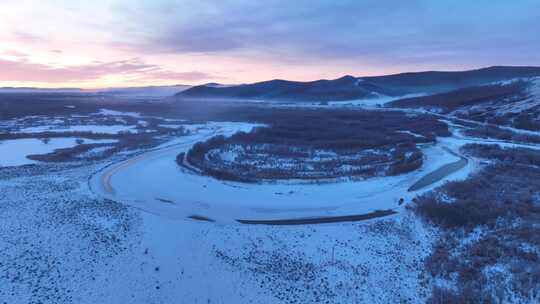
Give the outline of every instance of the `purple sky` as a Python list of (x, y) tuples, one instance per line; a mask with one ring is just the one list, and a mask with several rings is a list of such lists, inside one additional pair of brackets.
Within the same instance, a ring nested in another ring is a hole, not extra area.
[(192, 84), (208, 82), (238, 83), (280, 78), (302, 80), (339, 77), (347, 73), (359, 76), (423, 70), (456, 70), (494, 65), (540, 65), (540, 1), (499, 1), (495, 0), (455, 1), (334, 1), (297, 0), (293, 1), (228, 1), (116, 0), (92, 1), (52, 0), (5, 0), (0, 11), (0, 86), (85, 87), (127, 86), (169, 84)]

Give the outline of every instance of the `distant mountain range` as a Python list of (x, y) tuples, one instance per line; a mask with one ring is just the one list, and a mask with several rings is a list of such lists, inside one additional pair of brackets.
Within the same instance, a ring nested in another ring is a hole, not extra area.
[(165, 97), (172, 96), (187, 89), (192, 87), (188, 85), (173, 85), (171, 86), (157, 86), (135, 87), (116, 88), (112, 88), (102, 89), (96, 90), (96, 92), (104, 94), (119, 96), (134, 96), (157, 97)]
[(495, 66), (476, 70), (449, 72), (434, 71), (403, 73), (391, 75), (363, 77), (346, 76), (331, 80), (319, 80), (306, 82), (283, 80), (279, 79), (249, 84), (231, 85), (212, 83), (197, 86), (181, 85), (111, 88), (97, 89), (63, 88), (56, 88), (8, 87), (0, 88), (0, 93), (51, 93), (74, 94), (101, 94), (124, 97), (169, 97), (174, 96), (181, 99), (227, 99), (250, 100), (289, 101), (340, 101), (364, 99), (383, 97), (399, 97), (412, 94), (421, 95), (430, 95), (437, 94), (519, 78), (526, 78), (540, 76), (540, 67)]
[(216, 84), (195, 86), (176, 94), (177, 97), (184, 98), (246, 99), (265, 100), (300, 101), (335, 101), (373, 98), (382, 96), (401, 96), (409, 94), (433, 94), (447, 92), (463, 88), (518, 78), (540, 76), (540, 67), (495, 66), (476, 70), (451, 72), (431, 71), (406, 73), (382, 76), (362, 77), (345, 76), (334, 80), (321, 80), (304, 82), (281, 80), (273, 80), (248, 84), (225, 86), (220, 86)]
[(83, 90), (79, 88), (45, 88), (23, 87), (0, 87), (0, 93), (84, 93), (84, 90)]
[(6, 87), (0, 88), (0, 93), (60, 93), (83, 94), (103, 94), (115, 96), (136, 97), (168, 97), (176, 94), (191, 87), (188, 85), (173, 85), (169, 86), (157, 86), (135, 87), (110, 88), (98, 89), (65, 88), (45, 88), (23, 87)]

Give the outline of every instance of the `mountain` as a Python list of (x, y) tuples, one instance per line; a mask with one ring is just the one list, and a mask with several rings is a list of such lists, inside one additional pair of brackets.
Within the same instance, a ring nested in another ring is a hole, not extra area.
[(382, 89), (358, 81), (358, 79), (352, 76), (346, 76), (333, 80), (320, 80), (308, 82), (302, 82), (282, 80), (275, 80), (234, 86), (220, 87), (203, 85), (194, 87), (179, 93), (175, 96), (186, 97), (230, 98), (253, 99), (295, 100), (345, 100), (375, 97), (377, 93), (383, 94)]
[[(25, 87), (4, 87), (0, 88), (0, 94), (5, 93), (22, 94), (31, 93), (35, 94), (40, 93), (50, 94), (55, 93), (88, 94), (110, 95), (122, 97), (169, 97), (192, 87), (188, 85), (171, 85), (169, 86), (156, 86), (134, 87), (118, 87), (94, 89), (68, 88), (47, 88)], [(220, 85), (216, 84), (214, 85), (218, 86)]]
[(253, 99), (295, 101), (309, 101), (350, 100), (377, 97), (382, 95), (391, 96), (400, 96), (417, 93), (432, 94), (441, 93), (473, 86), (518, 78), (540, 76), (540, 67), (527, 67), (495, 66), (476, 70), (451, 72), (431, 71), (395, 74), (393, 75), (362, 77), (345, 76), (334, 80), (321, 80), (304, 82), (281, 80), (275, 80), (224, 87), (212, 85), (206, 85), (196, 86), (179, 93), (175, 95), (182, 98)]
[(540, 77), (532, 77), (530, 78), (519, 78), (509, 81), (504, 81), (483, 85), (474, 86), (426, 96), (399, 99), (386, 104), (385, 107), (418, 108), (433, 112), (443, 113), (466, 119), (536, 131), (540, 131)]
[(476, 70), (449, 72), (432, 71), (411, 73), (404, 73), (384, 76), (364, 77), (362, 79), (375, 85), (381, 86), (395, 91), (400, 95), (423, 92), (429, 94), (440, 93), (478, 85), (518, 78), (524, 78), (540, 76), (540, 67), (523, 67), (501, 66), (495, 66)]
[(1, 87), (0, 89), (0, 93), (18, 93), (16, 94), (23, 93), (84, 93), (84, 89), (74, 88), (45, 88), (25, 87)]
[(530, 85), (528, 81), (511, 81), (507, 83), (498, 83), (483, 85), (473, 86), (446, 92), (423, 96), (399, 99), (386, 104), (387, 107), (412, 108), (421, 108), (438, 112), (448, 113), (464, 107), (477, 106), (489, 102), (500, 100), (508, 101), (515, 96), (524, 96), (525, 89)]
[(102, 89), (96, 90), (96, 93), (119, 96), (132, 96), (155, 97), (167, 97), (172, 96), (187, 89), (191, 88), (191, 86), (185, 85), (173, 85), (169, 86), (157, 86), (135, 87), (113, 88)]

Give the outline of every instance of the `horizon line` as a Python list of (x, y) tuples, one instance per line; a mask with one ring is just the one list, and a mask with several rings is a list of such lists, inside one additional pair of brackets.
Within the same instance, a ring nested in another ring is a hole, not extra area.
[[(348, 74), (343, 74), (342, 76), (334, 78), (322, 78), (307, 80), (295, 80), (280, 78), (275, 78), (259, 81), (243, 83), (233, 83), (225, 84), (233, 86), (280, 80), (295, 82), (310, 82), (322, 80), (334, 80), (349, 76), (357, 78), (372, 77), (381, 77), (415, 73), (446, 72), (463, 72), (474, 71), (492, 68), (540, 68), (540, 66), (530, 65), (489, 65), (466, 69), (456, 69), (440, 70), (434, 69), (422, 70), (402, 71), (393, 73), (385, 74), (376, 73), (372, 75), (355, 76)], [(189, 84), (178, 83), (170, 84), (165, 83), (144, 85), (126, 86), (113, 86), (95, 87), (73, 86), (74, 87), (66, 86), (52, 87), (46, 86), (4, 86), (0, 87), (0, 90), (25, 90), (23, 89), (32, 90), (73, 90), (88, 91), (105, 90), (120, 89), (143, 88), (162, 87), (185, 86), (193, 87), (200, 86), (212, 83), (223, 84), (213, 81), (209, 81), (191, 85)]]

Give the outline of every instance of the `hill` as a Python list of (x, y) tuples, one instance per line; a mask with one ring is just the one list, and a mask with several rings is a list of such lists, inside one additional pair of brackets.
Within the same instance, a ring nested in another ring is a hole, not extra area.
[(382, 76), (360, 77), (346, 76), (332, 80), (320, 80), (305, 82), (282, 80), (277, 79), (268, 81), (224, 87), (204, 85), (193, 87), (177, 94), (176, 97), (193, 98), (217, 98), (278, 100), (291, 101), (332, 101), (372, 98), (383, 95), (390, 96), (399, 96), (417, 93), (433, 94), (446, 92), (458, 89), (512, 79), (540, 76), (540, 67), (522, 67), (496, 66), (476, 70), (452, 72), (431, 71), (395, 74)]
[(419, 108), (433, 112), (449, 114), (462, 118), (488, 123), (507, 126), (536, 131), (540, 130), (540, 77), (533, 77), (483, 85), (473, 86), (448, 92), (419, 97), (400, 99), (386, 104), (387, 107), (414, 108)]
[(178, 94), (176, 96), (187, 97), (234, 98), (247, 99), (299, 100), (314, 100), (318, 101), (327, 100), (344, 100), (374, 97), (376, 93), (383, 90), (369, 86), (359, 85), (358, 79), (352, 76), (346, 76), (333, 80), (320, 80), (308, 82), (304, 82), (281, 80), (278, 79), (250, 84), (246, 84), (234, 86), (222, 87), (204, 85), (194, 87)]

